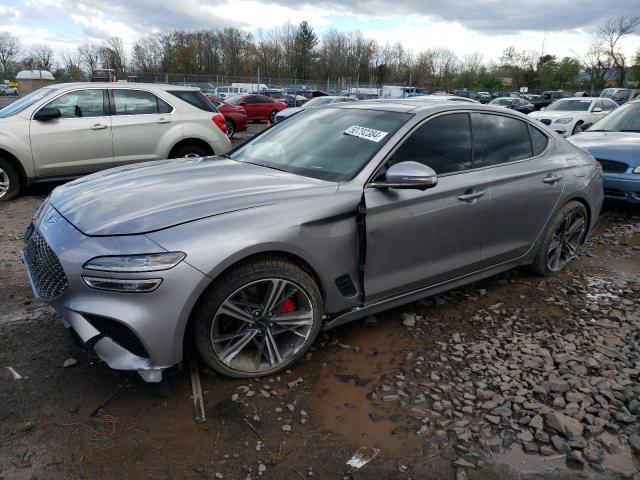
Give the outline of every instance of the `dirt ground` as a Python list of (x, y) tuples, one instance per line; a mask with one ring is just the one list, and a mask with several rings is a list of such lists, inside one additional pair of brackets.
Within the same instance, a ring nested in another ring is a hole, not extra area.
[[(417, 425), (400, 402), (372, 402), (373, 387), (395, 373), (410, 352), (434, 351), (455, 332), (470, 333), (478, 326), (471, 319), (478, 309), (497, 304), (515, 307), (524, 302), (538, 310), (540, 317), (559, 315), (557, 306), (546, 301), (550, 294), (542, 279), (522, 269), (471, 286), (484, 292), (481, 299), (471, 296), (428, 306), (430, 316), (442, 319), (442, 325), (423, 336), (402, 325), (402, 313), (416, 310), (416, 304), (394, 310), (322, 334), (307, 358), (282, 375), (252, 381), (227, 379), (203, 368), (202, 381), (207, 419), (203, 424), (194, 422), (189, 373), (177, 367), (167, 375), (171, 395), (164, 398), (132, 379), (94, 417), (90, 416), (128, 376), (113, 370), (77, 347), (53, 310), (34, 301), (19, 255), (22, 234), (33, 212), (53, 187), (43, 186), (31, 189), (16, 200), (0, 205), (0, 479), (69, 478), (164, 478), (365, 479), (456, 479), (455, 452), (448, 447), (434, 448), (416, 433)], [(606, 205), (596, 234), (603, 240), (591, 245), (568, 268), (574, 277), (562, 273), (555, 281), (554, 293), (577, 275), (604, 272), (619, 279), (637, 279), (640, 272), (640, 232), (626, 226), (640, 223), (640, 209), (623, 205)], [(467, 478), (580, 478), (603, 475), (591, 469), (569, 470), (563, 460), (546, 462), (539, 455), (526, 455), (520, 449), (491, 456), (463, 474)], [(379, 448), (376, 458), (359, 470), (345, 464), (361, 446), (367, 454)], [(638, 464), (629, 452), (623, 463), (627, 466), (621, 478), (632, 478)], [(63, 368), (64, 361), (71, 358), (78, 363)], [(18, 381), (6, 367), (10, 367), (23, 378)]]

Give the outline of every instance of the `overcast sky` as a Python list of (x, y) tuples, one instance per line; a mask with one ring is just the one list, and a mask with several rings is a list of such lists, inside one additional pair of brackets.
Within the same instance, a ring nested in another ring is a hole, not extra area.
[[(498, 58), (505, 47), (512, 45), (518, 49), (534, 49), (559, 56), (572, 55), (572, 51), (582, 54), (588, 49), (590, 36), (604, 19), (624, 13), (640, 13), (639, 0), (517, 0), (509, 2), (494, 0), (466, 0), (459, 2), (443, 0), (324, 0), (309, 2), (290, 0), (138, 0), (0, 0), (0, 31), (8, 31), (18, 36), (26, 49), (33, 43), (46, 43), (55, 48), (74, 48), (84, 40), (101, 41), (111, 36), (120, 36), (129, 48), (140, 35), (174, 29), (190, 30), (233, 26), (249, 31), (280, 25), (289, 19), (293, 24), (307, 19), (319, 35), (331, 26), (341, 30), (361, 30), (365, 36), (384, 42), (402, 42), (406, 48), (416, 51), (432, 46), (447, 46), (460, 55), (480, 50), (486, 61)], [(622, 48), (629, 57), (640, 47), (640, 36), (636, 34), (626, 39)]]

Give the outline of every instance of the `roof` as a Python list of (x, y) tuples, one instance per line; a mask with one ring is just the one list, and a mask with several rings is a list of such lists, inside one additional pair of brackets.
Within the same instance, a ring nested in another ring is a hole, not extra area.
[(191, 87), (178, 85), (149, 83), (127, 82), (75, 82), (71, 83), (66, 83), (56, 84), (55, 88), (61, 88), (59, 89), (67, 88), (69, 89), (85, 87), (102, 88), (133, 88), (131, 89), (141, 88), (158, 89), (168, 91), (182, 90), (183, 91), (200, 91), (200, 89), (196, 87)]
[(56, 81), (52, 73), (46, 70), (21, 70), (16, 76), (16, 80), (47, 80)]
[(449, 111), (458, 110), (467, 111), (471, 110), (488, 111), (503, 114), (507, 113), (526, 118), (526, 115), (510, 110), (506, 113), (504, 108), (491, 105), (484, 105), (477, 102), (468, 102), (450, 101), (445, 97), (441, 97), (437, 100), (425, 102), (414, 98), (402, 99), (380, 100), (367, 100), (355, 102), (339, 103), (331, 104), (329, 107), (345, 109), (363, 109), (405, 113), (417, 113), (429, 111)]

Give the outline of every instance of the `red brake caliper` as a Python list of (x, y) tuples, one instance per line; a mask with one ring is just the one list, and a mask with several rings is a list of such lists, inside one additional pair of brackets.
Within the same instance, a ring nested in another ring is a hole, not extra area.
[(292, 298), (286, 298), (282, 303), (280, 307), (279, 313), (284, 314), (292, 313), (293, 312), (297, 310), (297, 306)]

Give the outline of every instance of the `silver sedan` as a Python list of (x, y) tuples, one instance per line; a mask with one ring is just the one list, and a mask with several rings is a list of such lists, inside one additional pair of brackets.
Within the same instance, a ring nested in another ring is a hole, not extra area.
[(525, 264), (544, 276), (565, 268), (594, 226), (603, 201), (602, 170), (592, 157), (540, 124), (518, 113), (481, 105), (430, 101), (400, 100), (393, 102), (359, 102), (308, 110), (297, 115), (297, 121), (280, 123), (225, 156), (138, 164), (101, 172), (56, 188), (36, 213), (25, 237), (24, 259), (36, 296), (51, 304), (79, 339), (114, 369), (137, 371), (146, 381), (160, 381), (163, 370), (183, 360), (184, 346), (193, 341), (204, 362), (217, 371), (235, 377), (268, 375), (286, 368), (306, 353), (319, 331)]

